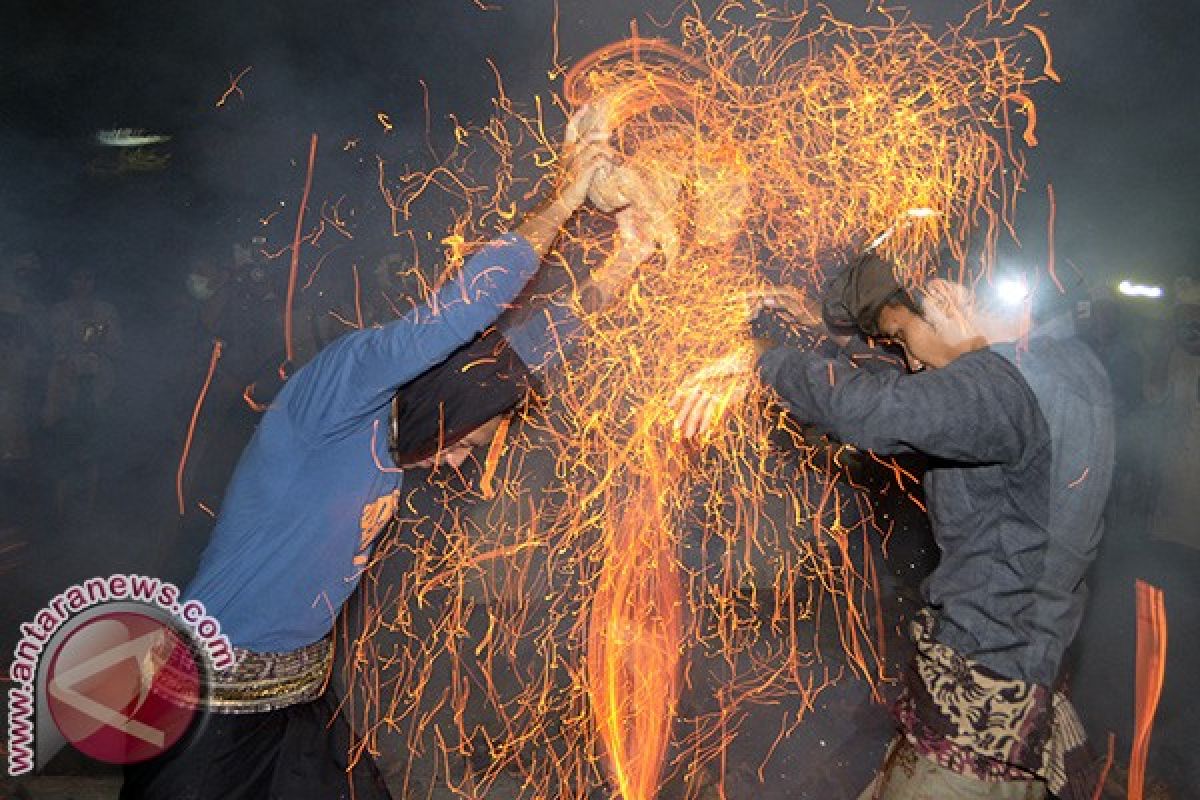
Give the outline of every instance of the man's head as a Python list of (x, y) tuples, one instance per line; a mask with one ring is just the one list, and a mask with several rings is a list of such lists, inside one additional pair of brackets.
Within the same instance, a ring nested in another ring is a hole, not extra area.
[(430, 468), (445, 466), (455, 469), (459, 468), (476, 450), (488, 447), (496, 434), (502, 420), (506, 418), (508, 414), (499, 414), (450, 444), (444, 445), (429, 456), (400, 466), (407, 468)]
[(499, 333), (493, 329), (478, 337), (451, 355), (447, 360), (400, 388), (393, 399), (389, 449), (398, 467), (460, 466), (476, 447), (487, 446), (501, 421), (524, 397), (532, 381), (529, 371)]
[(958, 284), (940, 279), (930, 279), (921, 290), (919, 311), (911, 303), (889, 302), (880, 309), (875, 326), (880, 336), (890, 339), (903, 348), (910, 368), (914, 371), (924, 368), (942, 368), (963, 354), (986, 346), (989, 340), (986, 332), (991, 326), (985, 314), (978, 309), (969, 290)]
[(831, 281), (825, 293), (823, 309), (827, 324), (834, 329), (857, 328), (865, 334), (893, 340), (904, 349), (911, 370), (943, 367), (964, 353), (985, 346), (987, 342), (1012, 338), (1010, 327), (1004, 320), (978, 306), (971, 292), (961, 285), (940, 279), (931, 279), (916, 293), (910, 292), (897, 280), (894, 265), (871, 250)]

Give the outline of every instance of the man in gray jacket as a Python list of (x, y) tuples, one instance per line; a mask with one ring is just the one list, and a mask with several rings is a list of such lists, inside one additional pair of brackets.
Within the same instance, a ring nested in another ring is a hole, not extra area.
[(930, 518), (942, 558), (923, 588), (928, 605), (911, 624), (916, 651), (896, 710), (900, 728), (881, 772), (860, 797), (882, 800), (953, 797), (1001, 798), (1090, 797), (1091, 779), (1082, 728), (1059, 688), (1064, 652), (1077, 632), (1085, 603), (1084, 575), (1097, 550), (1112, 469), (1114, 441), (1111, 393), (1103, 369), (1082, 342), (1035, 336), (1020, 341), (1020, 321), (979, 303), (960, 285), (933, 279), (915, 294), (900, 286), (891, 264), (869, 251), (833, 282), (826, 292), (825, 319), (834, 326), (854, 326), (867, 335), (891, 340), (904, 349), (911, 373), (874, 372), (787, 345), (737, 353), (697, 376), (677, 397), (677, 428), (686, 438), (707, 432), (732, 398), (742, 398), (755, 375), (797, 417), (849, 444), (881, 454), (923, 453), (928, 461), (924, 482)]

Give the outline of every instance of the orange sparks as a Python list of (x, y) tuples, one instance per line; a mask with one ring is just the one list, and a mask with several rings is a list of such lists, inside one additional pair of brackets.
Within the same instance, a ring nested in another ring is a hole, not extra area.
[(1100, 772), (1091, 800), (1101, 800), (1102, 793), (1114, 760), (1115, 748), (1115, 734), (1110, 731), (1108, 735), (1107, 748), (1107, 753), (1104, 764)]
[(1036, 104), (1023, 92), (1014, 92), (1010, 97), (1019, 104), (1023, 112), (1026, 116), (1026, 125), (1023, 135), (1023, 139), (1027, 146), (1032, 147), (1037, 147), (1038, 141), (1036, 136), (1037, 118)]
[(553, 7), (553, 17), (551, 29), (552, 45), (551, 68), (547, 73), (548, 80), (555, 80), (566, 72), (566, 67), (560, 64), (559, 57), (560, 46), (559, 37), (559, 24), (560, 10), (558, 0), (554, 0)]
[(360, 281), (357, 264), (353, 264), (352, 269), (354, 285), (354, 297), (356, 320), (356, 328), (361, 330), (364, 326), (361, 302), (361, 290)]
[(224, 106), (232, 94), (236, 92), (240, 99), (244, 100), (245, 96), (243, 91), (240, 86), (240, 81), (252, 70), (252, 66), (246, 66), (236, 77), (230, 74), (230, 84), (215, 104), (216, 109)]
[(184, 488), (183, 487), (185, 470), (196, 427), (203, 404), (215, 372), (216, 367), (222, 351), (222, 342), (215, 339), (206, 376), (196, 401), (187, 432), (176, 475), (176, 489), (179, 515), (182, 516), (185, 512)]
[(485, 461), (485, 466), (483, 474), (480, 480), (480, 494), (486, 501), (495, 498), (495, 489), (493, 483), (500, 458), (503, 453), (511, 421), (511, 416), (505, 416), (501, 420), (490, 444)]
[(1065, 294), (1065, 289), (1057, 275), (1055, 267), (1055, 238), (1056, 202), (1052, 184), (1047, 183), (1047, 196), (1049, 207), (1047, 226), (1047, 272), (1057, 288), (1060, 294)]
[(1167, 644), (1167, 622), (1162, 590), (1138, 579), (1135, 585), (1137, 622), (1136, 633), (1137, 637), (1135, 671), (1135, 717), (1128, 776), (1127, 797), (1131, 800), (1143, 800), (1146, 762), (1152, 728), (1164, 681), (1165, 663)]
[(1035, 35), (1039, 41), (1043, 49), (1045, 56), (1045, 62), (1043, 68), (1043, 74), (1048, 78), (1057, 83), (1061, 83), (1061, 78), (1054, 69), (1053, 64), (1053, 55), (1046, 35), (1042, 29), (1033, 25), (1027, 24), (1023, 27)]
[(257, 402), (254, 397), (254, 392), (256, 387), (256, 383), (252, 382), (245, 387), (242, 394), (242, 399), (251, 410), (257, 413), (263, 413), (268, 409), (268, 405)]
[[(398, 536), (382, 537), (375, 557), (399, 556), (406, 567), (399, 582), (364, 574), (362, 636), (350, 645), (348, 715), (367, 735), (355, 755), (376, 749), (383, 731), (401, 731), (412, 753), (424, 753), (438, 780), (476, 797), (515, 775), (518, 796), (585, 799), (599, 777), (624, 800), (651, 800), (666, 781), (711, 769), (722, 793), (725, 753), (753, 709), (798, 698), (766, 752), (797, 727), (823, 688), (843, 679), (863, 680), (874, 692), (890, 676), (878, 571), (867, 546), (891, 533), (892, 521), (876, 520), (838, 449), (803, 439), (789, 420), (757, 413), (758, 395), (701, 449), (671, 442), (669, 400), (687, 376), (746, 344), (743, 293), (781, 279), (810, 289), (825, 279), (820, 263), (892, 228), (881, 248), (900, 263), (920, 266), (945, 246), (966, 273), (968, 242), (981, 237), (989, 255), (1012, 220), (1025, 175), (1023, 145), (1036, 144), (1034, 110), (1023, 46), (1043, 41), (1037, 30), (1009, 26), (1021, 10), (1005, 4), (988, 36), (971, 40), (965, 25), (946, 38), (880, 11), (869, 28), (838, 21), (827, 11), (764, 13), (747, 26), (730, 3), (723, 16), (705, 17), (681, 5), (677, 33), (649, 39), (638, 31), (581, 59), (564, 75), (561, 98), (522, 107), (495, 71), (495, 118), (477, 127), (455, 121), (452, 156), (390, 178), (378, 160), (378, 190), (391, 212), (392, 234), (431, 247), (440, 246), (447, 260), (439, 270), (409, 269), (420, 300), (547, 187), (559, 155), (549, 107), (599, 108), (624, 170), (609, 203), (636, 200), (659, 251), (609, 309), (585, 312), (574, 295), (586, 333), (574, 357), (548, 383), (549, 402), (526, 409), (494, 436), (476, 488), (447, 470), (432, 478), (440, 501), (432, 517), (401, 500)], [(564, 231), (553, 258), (576, 272), (612, 257), (613, 238), (582, 222)], [(437, 231), (401, 228), (427, 208), (450, 204), (455, 217)], [(891, 460), (862, 458), (891, 476), (901, 502), (916, 478)], [(679, 693), (688, 685), (710, 691), (716, 707), (706, 714), (683, 709)], [(526, 465), (551, 464), (556, 480), (545, 486)], [(1029, 120), (1023, 139), (1007, 123), (1013, 109)], [(466, 163), (496, 164), (494, 175), (472, 174)], [(916, 266), (904, 278), (917, 286), (929, 276)], [(428, 142), (430, 94), (422, 81)], [(937, 214), (910, 219), (908, 209), (933, 209)], [(378, 629), (392, 635), (386, 645), (371, 638)], [(411, 764), (404, 788), (416, 792)], [(562, 69), (556, 48), (549, 74)]]
[(391, 133), (394, 127), (393, 123), (392, 123), (388, 114), (382, 111), (377, 113), (376, 117), (386, 133)]
[[(318, 135), (314, 132), (311, 136), (306, 176), (301, 202), (298, 210), (292, 246), (288, 285), (284, 317), (284, 332), (286, 363), (291, 363), (294, 358), (293, 329), (293, 307), (299, 261), (299, 257), (304, 218), (311, 188), (318, 140)], [(286, 378), (286, 369), (282, 364), (280, 370), (281, 377)]]

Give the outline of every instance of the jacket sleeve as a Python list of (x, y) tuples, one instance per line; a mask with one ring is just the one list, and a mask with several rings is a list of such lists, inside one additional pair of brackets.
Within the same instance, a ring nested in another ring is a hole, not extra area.
[(758, 365), (760, 377), (801, 422), (810, 423), (843, 442), (881, 454), (919, 452), (932, 457), (977, 464), (1015, 462), (1037, 429), (1038, 406), (1031, 390), (1013, 366), (1002, 357), (986, 350), (965, 354), (943, 368), (910, 375), (891, 371), (873, 372), (793, 348), (777, 347), (763, 354)]
[(429, 301), (386, 326), (349, 333), (331, 344), (291, 378), (279, 398), (301, 430), (316, 434), (336, 433), (340, 427), (378, 410), (390, 400), (396, 389), (448, 358), (453, 352), (494, 323), (537, 270), (540, 262), (528, 242), (517, 234), (506, 234), (470, 258), (457, 276), (442, 286)]

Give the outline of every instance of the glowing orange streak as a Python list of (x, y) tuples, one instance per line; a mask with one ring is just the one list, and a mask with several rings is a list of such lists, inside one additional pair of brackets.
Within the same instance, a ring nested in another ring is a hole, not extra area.
[(1115, 733), (1109, 732), (1108, 739), (1107, 755), (1096, 784), (1091, 800), (1100, 800), (1105, 785), (1114, 760), (1115, 742)]
[(495, 495), (495, 490), (492, 483), (506, 442), (509, 427), (511, 423), (511, 416), (503, 416), (490, 444), (485, 463), (485, 469), (480, 482), (480, 491), (484, 499), (492, 499)]
[(1045, 56), (1045, 63), (1043, 67), (1043, 73), (1049, 78), (1057, 83), (1061, 83), (1061, 78), (1054, 69), (1053, 64), (1053, 55), (1046, 35), (1043, 30), (1034, 25), (1026, 24), (1024, 28), (1032, 32), (1038, 39), (1043, 49)]
[(352, 270), (354, 286), (354, 297), (357, 327), (360, 331), (363, 327), (363, 318), (361, 304), (361, 290), (358, 269), (356, 264), (352, 264)]
[(423, 103), (425, 127), (425, 137), (428, 151), (435, 161), (437, 157), (432, 145), (431, 134), (431, 120), (430, 99), (428, 86), (423, 79), (417, 79), (422, 88), (423, 96)]
[(1014, 92), (1009, 96), (1014, 100), (1018, 102), (1026, 115), (1027, 120), (1025, 130), (1023, 134), (1023, 141), (1030, 147), (1036, 147), (1038, 143), (1036, 135), (1037, 116), (1036, 107), (1033, 101), (1026, 95), (1022, 92)]
[(252, 70), (252, 66), (247, 66), (235, 77), (231, 77), (231, 83), (214, 106), (218, 108), (224, 106), (231, 94), (236, 91), (240, 97), (244, 99), (244, 93), (239, 85), (242, 78)]
[(176, 488), (179, 516), (185, 514), (185, 505), (183, 487), (183, 480), (187, 461), (195, 430), (202, 406), (211, 383), (222, 349), (222, 344), (220, 340), (214, 340), (207, 373), (193, 410), (178, 467), (176, 479)]
[(1152, 728), (1164, 681), (1167, 640), (1167, 624), (1162, 591), (1139, 579), (1135, 585), (1137, 621), (1137, 635), (1135, 681), (1135, 722), (1128, 777), (1127, 795), (1130, 800), (1143, 800), (1146, 762)]
[(554, 80), (566, 71), (566, 67), (559, 63), (560, 44), (559, 39), (559, 24), (560, 10), (558, 0), (554, 0), (553, 7), (552, 36), (552, 68), (548, 71), (547, 76), (550, 80)]
[(268, 405), (260, 403), (255, 400), (253, 394), (257, 383), (253, 382), (244, 387), (242, 397), (244, 401), (251, 410), (259, 413), (266, 412)]
[(1060, 294), (1065, 294), (1065, 290), (1056, 273), (1055, 266), (1055, 234), (1056, 202), (1052, 184), (1047, 183), (1047, 194), (1049, 205), (1049, 213), (1047, 227), (1047, 243), (1048, 247), (1047, 262), (1047, 270)]
[(678, 690), (680, 655), (679, 580), (673, 569), (671, 526), (661, 505), (669, 477), (661, 473), (643, 478), (648, 484), (634, 487), (624, 507), (606, 533), (609, 543), (589, 617), (587, 660), (588, 687), (599, 738), (618, 791), (625, 800), (649, 800), (656, 793)]
[[(314, 132), (311, 137), (305, 183), (300, 205), (298, 210), (293, 240), (284, 318), (284, 331), (286, 362), (291, 363), (294, 358), (293, 331), (293, 307), (299, 261), (300, 246), (304, 217), (311, 188), (318, 138)], [(283, 366), (280, 373), (283, 374)]]

